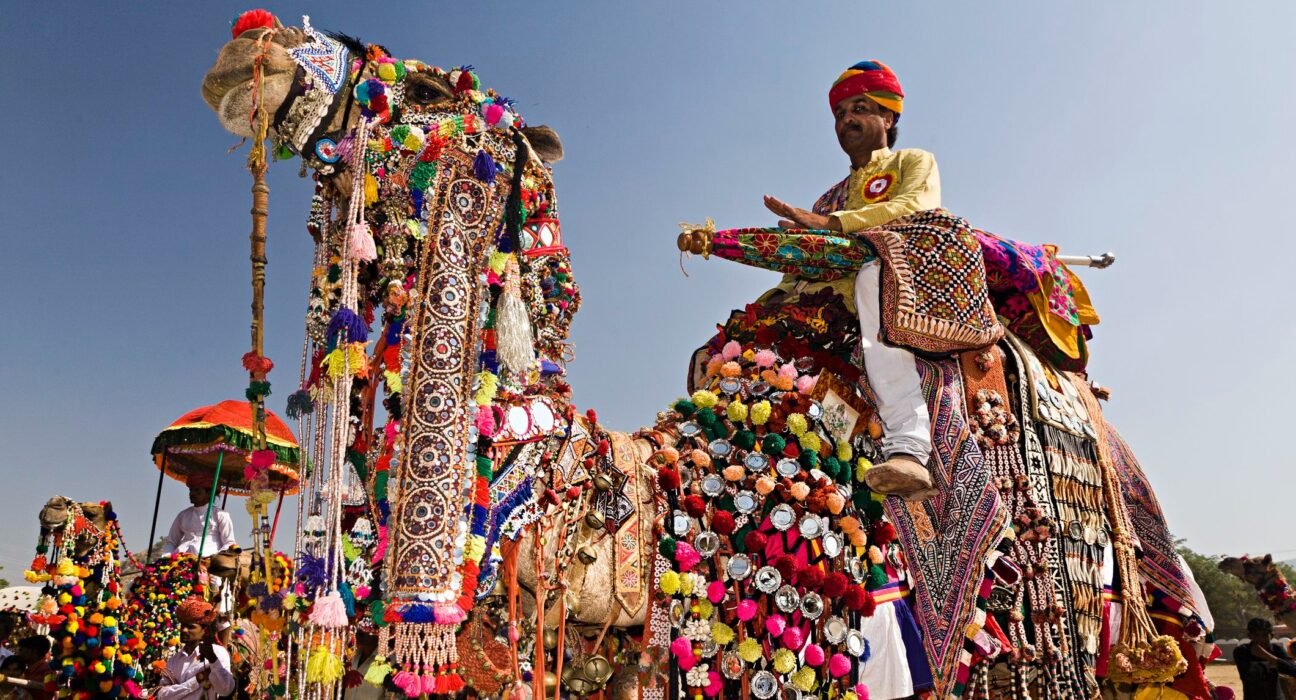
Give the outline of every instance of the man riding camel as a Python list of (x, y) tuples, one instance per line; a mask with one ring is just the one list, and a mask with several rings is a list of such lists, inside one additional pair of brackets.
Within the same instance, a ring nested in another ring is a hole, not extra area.
[(190, 507), (183, 510), (176, 516), (163, 545), (162, 552), (164, 556), (175, 553), (193, 554), (202, 559), (237, 546), (232, 519), (228, 513), (213, 506), (209, 520), (207, 516), (207, 508), (211, 500), (214, 487), (212, 476), (205, 472), (195, 472), (188, 475), (186, 482), (189, 488)]
[[(797, 208), (769, 195), (764, 198), (765, 207), (782, 218), (780, 227), (858, 233), (918, 212), (941, 207), (939, 174), (934, 156), (919, 149), (890, 150), (895, 143), (904, 94), (895, 73), (880, 61), (862, 61), (844, 72), (834, 83), (828, 95), (838, 142), (851, 161), (851, 174), (823, 195), (811, 210)], [(829, 282), (806, 281), (788, 273), (773, 294), (808, 294), (825, 287), (833, 288), (859, 316), (864, 366), (884, 431), (882, 450), (886, 460), (867, 471), (866, 480), (872, 490), (919, 500), (932, 494), (932, 478), (926, 466), (932, 451), (930, 419), (913, 353), (908, 350), (881, 342), (880, 261), (872, 260), (855, 273)]]

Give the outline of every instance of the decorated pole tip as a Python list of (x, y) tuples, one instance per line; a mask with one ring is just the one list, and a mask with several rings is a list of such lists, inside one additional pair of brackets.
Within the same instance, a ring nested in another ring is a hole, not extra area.
[(245, 32), (254, 29), (268, 29), (279, 28), (283, 26), (271, 12), (263, 9), (254, 9), (243, 12), (232, 23), (232, 38), (237, 38)]

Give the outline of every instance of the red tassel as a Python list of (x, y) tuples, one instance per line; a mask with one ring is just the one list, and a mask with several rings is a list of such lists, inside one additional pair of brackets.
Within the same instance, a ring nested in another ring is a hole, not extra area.
[(272, 13), (263, 9), (254, 9), (242, 13), (235, 21), (232, 28), (232, 38), (237, 38), (243, 33), (252, 29), (263, 28), (274, 28), (279, 22)]
[(598, 424), (597, 412), (593, 409), (587, 409), (586, 415), (589, 421), (593, 424)]

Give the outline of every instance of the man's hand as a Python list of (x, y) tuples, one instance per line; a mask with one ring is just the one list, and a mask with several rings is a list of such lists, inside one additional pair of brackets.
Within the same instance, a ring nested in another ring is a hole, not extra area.
[(782, 228), (798, 228), (839, 231), (842, 229), (836, 217), (817, 214), (808, 210), (797, 208), (772, 196), (766, 195), (763, 200), (765, 205), (771, 212), (783, 218), (777, 224)]
[(177, 683), (177, 680), (174, 676), (169, 668), (164, 668), (159, 676), (164, 685), (172, 685)]
[(1250, 646), (1252, 654), (1258, 659), (1267, 663), (1274, 663), (1279, 659), (1264, 645), (1253, 642)]

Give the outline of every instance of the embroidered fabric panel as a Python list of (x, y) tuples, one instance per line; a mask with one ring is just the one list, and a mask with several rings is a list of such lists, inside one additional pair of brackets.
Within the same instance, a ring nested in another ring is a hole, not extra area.
[(805, 280), (830, 281), (854, 273), (864, 264), (877, 258), (868, 244), (857, 238), (820, 230), (769, 227), (729, 229), (715, 232), (712, 242), (714, 255), (751, 266), (795, 275)]
[(388, 561), (388, 591), (393, 600), (429, 600), (444, 604), (458, 599), (464, 539), (465, 483), (474, 473), (473, 379), (477, 369), (482, 291), (480, 280), (485, 250), (498, 223), (493, 214), (502, 210), (502, 191), (473, 177), (472, 164), (449, 150), (440, 165), (435, 185), (438, 204), (429, 209), (444, 212), (423, 247), (417, 284), (418, 304), (412, 335), (415, 340), (406, 391), (408, 408), (405, 413), (399, 499), (392, 507), (392, 552)]

